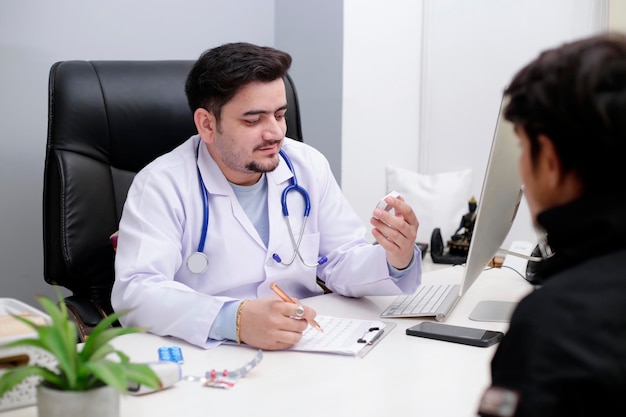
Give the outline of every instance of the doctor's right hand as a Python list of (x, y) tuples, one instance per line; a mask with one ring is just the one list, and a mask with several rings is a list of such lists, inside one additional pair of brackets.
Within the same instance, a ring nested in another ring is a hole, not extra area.
[(414, 255), (416, 238), (419, 225), (419, 221), (411, 206), (405, 202), (402, 196), (394, 197), (386, 196), (385, 201), (390, 208), (393, 208), (394, 213), (377, 207), (374, 211), (373, 216), (369, 222), (374, 226), (372, 233), (377, 242), (385, 249), (388, 263), (397, 269), (401, 270), (407, 268), (412, 262)]
[(293, 318), (297, 316), (296, 310), (301, 305), (297, 299), (296, 304), (285, 302), (277, 297), (267, 297), (248, 301), (243, 307), (241, 311), (239, 326), (239, 337), (241, 342), (254, 347), (266, 350), (281, 350), (289, 348), (301, 340), (302, 334), (308, 327), (308, 321), (315, 319), (316, 313), (314, 309), (303, 305), (304, 313), (300, 319)]

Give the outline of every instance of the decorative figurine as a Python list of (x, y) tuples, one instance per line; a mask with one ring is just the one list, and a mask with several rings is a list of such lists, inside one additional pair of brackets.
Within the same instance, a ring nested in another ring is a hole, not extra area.
[(451, 238), (447, 243), (449, 249), (449, 253), (455, 255), (463, 256), (467, 257), (468, 251), (476, 218), (477, 202), (473, 196), (468, 202), (469, 212), (462, 216), (462, 219), (459, 227)]
[(440, 229), (438, 228), (434, 229), (431, 238), (431, 257), (434, 263), (453, 264), (461, 264), (465, 263), (468, 253), (476, 218), (477, 204), (476, 198), (472, 197), (468, 202), (468, 213), (463, 215), (459, 227), (447, 242), (447, 249), (444, 254), (444, 247)]

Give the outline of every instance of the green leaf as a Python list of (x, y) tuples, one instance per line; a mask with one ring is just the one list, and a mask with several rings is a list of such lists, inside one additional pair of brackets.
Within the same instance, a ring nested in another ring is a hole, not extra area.
[[(41, 340), (48, 345), (48, 350), (59, 360), (60, 366), (70, 379), (76, 374), (76, 350), (77, 332), (75, 323), (70, 322), (67, 311), (67, 307), (60, 293), (57, 290), (57, 295), (59, 299), (58, 304), (46, 297), (38, 296), (37, 298), (46, 313), (50, 316), (52, 323), (50, 326), (40, 326), (38, 333)], [(62, 352), (67, 352), (69, 355), (64, 356)]]
[(59, 370), (69, 380), (70, 385), (75, 380), (77, 355), (75, 343), (69, 346), (66, 345), (62, 332), (53, 325), (37, 326), (38, 338), (34, 339), (30, 338), (24, 339), (20, 339), (5, 345), (5, 347), (30, 346), (49, 352), (57, 361)]
[(58, 375), (46, 368), (34, 365), (26, 365), (13, 368), (3, 374), (0, 380), (0, 397), (12, 389), (27, 378), (32, 377), (38, 377), (44, 380), (49, 381), (58, 385), (62, 384), (62, 379)]
[(99, 380), (121, 392), (125, 392), (128, 387), (128, 380), (126, 377), (125, 366), (119, 363), (103, 360), (104, 361), (93, 362), (86, 365), (90, 372), (94, 374)]
[(60, 337), (60, 341), (64, 344), (67, 349), (76, 344), (77, 336), (77, 332), (75, 324), (69, 320), (66, 304), (62, 298), (61, 294), (57, 290), (57, 294), (59, 299), (58, 304), (46, 297), (40, 296), (36, 297), (46, 313), (51, 317), (53, 328), (57, 329)]
[(96, 336), (96, 342), (94, 345), (95, 350), (91, 353), (91, 357), (95, 360), (101, 359), (109, 353), (108, 348), (110, 345), (108, 342), (116, 337), (127, 334), (131, 334), (137, 332), (132, 328), (121, 328), (111, 328), (105, 333)]
[(77, 375), (77, 347), (75, 343), (70, 346), (66, 345), (62, 332), (53, 327), (42, 326), (40, 329), (39, 334), (40, 339), (47, 350), (57, 359), (59, 369), (66, 377), (69, 385), (73, 385), (75, 383)]
[[(46, 313), (51, 317), (52, 325), (56, 328), (62, 328), (64, 323), (67, 321), (67, 314), (64, 314), (64, 309), (57, 306), (58, 305), (48, 298), (42, 296), (38, 296), (37, 299), (43, 308)], [(60, 303), (64, 306), (63, 302)]]
[(122, 315), (127, 313), (123, 311), (114, 313), (106, 317), (92, 330), (85, 343), (83, 350), (85, 356), (90, 356), (103, 345), (107, 343), (114, 338), (124, 334), (143, 332), (143, 329), (129, 327), (125, 328), (121, 327), (111, 327), (113, 323), (117, 321)]
[(100, 346), (99, 346), (97, 350), (90, 355), (83, 355), (82, 356), (83, 352), (81, 352), (81, 360), (84, 362), (92, 362), (104, 359), (110, 354), (116, 352), (116, 349), (110, 344), (105, 344)]
[(90, 333), (85, 343), (85, 347), (88, 349), (93, 342), (90, 342), (90, 339), (97, 338), (100, 334), (104, 333), (113, 328), (115, 328), (111, 326), (125, 313), (121, 312), (117, 312), (103, 318), (94, 328)]
[(19, 339), (8, 343), (2, 346), (5, 348), (8, 348), (26, 346), (31, 346), (39, 348), (43, 350), (48, 350), (46, 345), (39, 339), (30, 339), (26, 338), (28, 339)]

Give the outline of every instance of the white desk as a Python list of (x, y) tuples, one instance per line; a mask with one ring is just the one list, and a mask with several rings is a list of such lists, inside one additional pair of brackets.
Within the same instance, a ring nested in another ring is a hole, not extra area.
[[(167, 390), (138, 397), (124, 396), (121, 403), (121, 417), (191, 416), (258, 416), (293, 415), (299, 417), (318, 416), (390, 416), (394, 415), (458, 417), (475, 415), (478, 401), (489, 380), (489, 364), (496, 347), (482, 348), (406, 336), (404, 330), (420, 321), (416, 319), (395, 319), (396, 327), (388, 334), (363, 358), (324, 354), (282, 351), (274, 352), (266, 351), (261, 363), (229, 390), (203, 387), (198, 382), (182, 381)], [(241, 346), (221, 346), (212, 350), (202, 350), (175, 339), (165, 339), (149, 334), (132, 334), (115, 339), (114, 344), (136, 361), (152, 361), (157, 359), (157, 347), (176, 345), (182, 346), (185, 361), (183, 374), (200, 376), (210, 369), (238, 368), (253, 358), (257, 350)], [(507, 324), (470, 321), (467, 317), (478, 301), (485, 299), (517, 300), (531, 290), (531, 286), (511, 269), (485, 271), (459, 303), (447, 323), (506, 331)], [(343, 317), (379, 319), (379, 314), (394, 297), (369, 297), (353, 299), (330, 294), (306, 300), (319, 314)], [(435, 267), (423, 276), (423, 282), (456, 282), (461, 278), (463, 267)], [(0, 413), (4, 417), (33, 417), (37, 415), (35, 406)]]

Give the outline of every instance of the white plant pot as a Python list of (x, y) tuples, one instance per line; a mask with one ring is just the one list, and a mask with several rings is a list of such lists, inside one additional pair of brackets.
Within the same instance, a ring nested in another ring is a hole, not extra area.
[(51, 388), (41, 384), (37, 388), (37, 401), (38, 417), (118, 417), (120, 405), (120, 393), (111, 387), (105, 386), (86, 391), (63, 391)]

